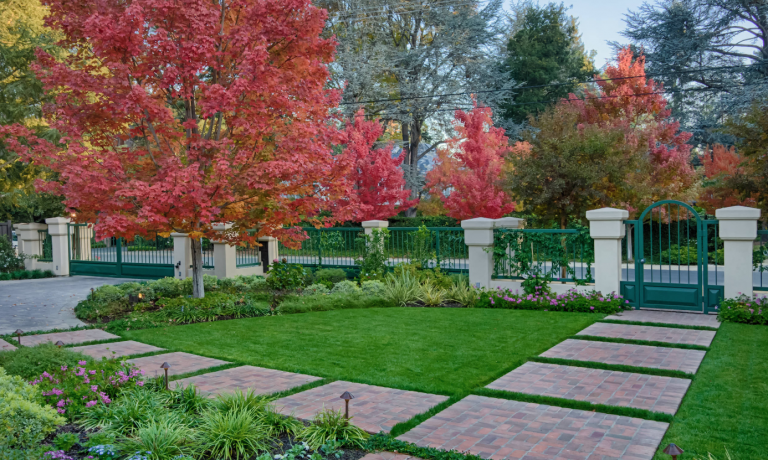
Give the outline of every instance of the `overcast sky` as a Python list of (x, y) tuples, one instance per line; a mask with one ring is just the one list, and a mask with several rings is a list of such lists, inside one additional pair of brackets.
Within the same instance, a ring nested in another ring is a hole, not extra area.
[[(644, 0), (565, 0), (564, 5), (573, 7), (568, 12), (573, 16), (577, 17), (579, 22), (579, 29), (587, 50), (594, 50), (598, 52), (595, 61), (596, 67), (601, 68), (605, 65), (606, 61), (612, 58), (612, 51), (606, 42), (613, 41), (625, 42), (625, 38), (618, 34), (626, 27), (623, 19), (625, 13), (629, 10), (637, 10)], [(539, 4), (546, 4), (550, 0), (539, 0)], [(509, 5), (512, 0), (506, 0), (504, 4)]]

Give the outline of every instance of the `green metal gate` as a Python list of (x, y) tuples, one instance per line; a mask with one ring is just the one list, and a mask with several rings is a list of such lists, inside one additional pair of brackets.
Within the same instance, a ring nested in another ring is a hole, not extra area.
[(136, 236), (132, 241), (114, 237), (96, 241), (92, 224), (69, 224), (69, 243), (70, 275), (79, 275), (135, 278), (154, 279), (174, 276), (173, 253), (173, 242), (171, 238), (164, 238), (154, 233), (154, 239)]
[(719, 301), (723, 298), (724, 256), (721, 242), (718, 237), (718, 221), (705, 219), (688, 204), (671, 199), (655, 203), (642, 212), (638, 219), (625, 221), (627, 232), (622, 245), (622, 272), (621, 293), (635, 309), (643, 308), (664, 309), (708, 313), (716, 310)]

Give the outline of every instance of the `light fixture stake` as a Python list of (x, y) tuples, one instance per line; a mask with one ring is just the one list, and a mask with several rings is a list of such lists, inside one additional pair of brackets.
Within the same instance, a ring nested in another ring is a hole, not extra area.
[(165, 372), (165, 389), (167, 390), (169, 389), (168, 382), (168, 370), (171, 366), (166, 362), (164, 362), (161, 366), (162, 370), (163, 368)]

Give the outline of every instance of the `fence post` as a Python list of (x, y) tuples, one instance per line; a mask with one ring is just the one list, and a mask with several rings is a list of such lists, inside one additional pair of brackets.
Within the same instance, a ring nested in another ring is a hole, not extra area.
[[(39, 230), (45, 230), (48, 225), (37, 223), (21, 223), (12, 225), (18, 232), (17, 236), (18, 242), (18, 253), (30, 256), (42, 256), (41, 247), (39, 240)], [(33, 270), (36, 268), (36, 259), (24, 259), (25, 270)]]
[[(236, 266), (236, 247), (220, 240), (212, 240), (214, 247), (214, 273), (217, 278), (222, 279), (235, 276)], [(232, 224), (212, 224), (213, 231), (224, 232), (232, 227)]]
[(626, 231), (624, 221), (630, 216), (627, 210), (611, 208), (603, 208), (587, 211), (586, 216), (590, 223), (590, 236), (594, 239), (595, 259), (595, 289), (603, 294), (620, 293), (621, 271), (621, 243)]
[(52, 241), (52, 258), (54, 270), (54, 274), (58, 276), (68, 276), (70, 272), (69, 267), (69, 230), (68, 226), (71, 218), (59, 217), (45, 219), (48, 226), (48, 233), (51, 237)]
[(465, 243), (468, 247), (469, 279), (471, 285), (478, 288), (486, 288), (490, 287), (490, 283), (493, 272), (493, 255), (490, 251), (493, 246), (493, 230), (495, 226), (495, 220), (486, 218), (475, 218), (461, 221), (461, 226), (464, 230)]
[[(388, 228), (388, 221), (380, 220), (370, 220), (368, 221), (364, 221), (361, 223), (364, 230), (364, 234), (367, 236), (372, 235), (375, 229), (381, 229)], [(386, 247), (382, 247), (381, 250), (386, 252)]]
[(188, 235), (184, 233), (170, 233), (173, 240), (174, 248), (173, 252), (174, 268), (174, 277), (178, 279), (184, 279), (188, 277), (188, 273), (191, 262), (191, 244)]
[(753, 292), (753, 252), (754, 242), (757, 236), (757, 222), (761, 215), (760, 209), (741, 206), (716, 209), (716, 217), (719, 221), (719, 236), (724, 242), (724, 298), (735, 298), (741, 294), (745, 294), (751, 297)]

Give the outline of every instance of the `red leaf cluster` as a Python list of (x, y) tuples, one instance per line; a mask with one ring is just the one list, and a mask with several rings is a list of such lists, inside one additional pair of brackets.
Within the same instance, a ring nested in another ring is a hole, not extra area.
[(737, 192), (728, 185), (727, 181), (732, 178), (746, 173), (742, 165), (744, 159), (737, 154), (735, 147), (728, 148), (719, 144), (714, 144), (710, 150), (702, 156), (704, 183), (704, 187), (699, 198), (701, 206), (705, 208), (709, 213), (714, 214), (716, 209), (739, 205), (753, 207), (757, 205), (756, 195), (742, 200)]

